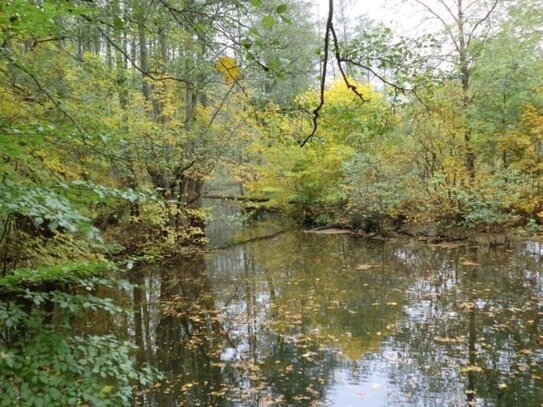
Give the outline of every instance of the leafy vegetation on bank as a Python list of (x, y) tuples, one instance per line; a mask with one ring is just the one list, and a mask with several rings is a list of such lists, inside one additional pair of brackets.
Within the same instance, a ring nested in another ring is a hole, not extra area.
[[(300, 219), (314, 223), (380, 223), (386, 219), (414, 224), (433, 222), (479, 228), (508, 228), (520, 226), (536, 231), (543, 222), (543, 200), (541, 192), (543, 161), (541, 122), (543, 115), (541, 72), (543, 65), (539, 57), (540, 37), (535, 26), (542, 16), (537, 3), (496, 1), (493, 8), (484, 2), (477, 2), (468, 10), (462, 10), (462, 3), (451, 4), (452, 15), (429, 0), (421, 9), (431, 17), (438, 15), (443, 31), (413, 39), (409, 44), (390, 30), (371, 23), (364, 23), (348, 32), (339, 48), (344, 68), (356, 69), (361, 64), (376, 73), (370, 83), (361, 85), (356, 80), (364, 80), (360, 69), (354, 78), (338, 78), (326, 88), (323, 95), (325, 103), (320, 111), (317, 131), (303, 148), (297, 148), (297, 142), (311, 132), (311, 122), (301, 120), (295, 115), (273, 115), (263, 137), (253, 144), (261, 160), (255, 167), (255, 181), (250, 183), (251, 191), (262, 197), (269, 197), (272, 204), (292, 208)], [(320, 93), (310, 90), (296, 100), (306, 112), (319, 103)], [(349, 84), (359, 91), (357, 96)]]
[(108, 271), (114, 270), (114, 264), (105, 261), (103, 262), (78, 262), (52, 266), (44, 266), (33, 269), (32, 268), (18, 269), (11, 273), (5, 276), (0, 278), (0, 291), (6, 292), (18, 289), (30, 288), (50, 284), (56, 284), (65, 283), (63, 284), (76, 283), (87, 278), (103, 275)]
[(125, 310), (110, 299), (99, 296), (97, 290), (106, 287), (123, 287), (130, 290), (130, 284), (104, 274), (112, 269), (110, 263), (86, 264), (79, 263), (66, 266), (20, 270), (0, 280), (0, 367), (3, 379), (0, 384), (0, 405), (7, 406), (91, 405), (96, 406), (108, 406), (131, 405), (135, 386), (146, 386), (162, 376), (154, 369), (147, 366), (137, 366), (132, 354), (138, 348), (132, 343), (109, 334), (103, 335), (90, 335), (72, 326), (74, 316), (103, 317), (108, 315), (112, 317), (126, 314)]

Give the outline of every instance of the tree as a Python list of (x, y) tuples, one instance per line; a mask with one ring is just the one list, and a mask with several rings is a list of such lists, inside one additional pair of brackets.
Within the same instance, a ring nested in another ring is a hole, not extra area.
[[(451, 52), (443, 60), (451, 63), (454, 68), (453, 75), (459, 78), (463, 94), (463, 106), (466, 112), (472, 103), (473, 99), (471, 86), (473, 66), (481, 54), (485, 44), (496, 26), (494, 23), (504, 9), (505, 0), (437, 0), (433, 1), (425, 0), (412, 0), (432, 19), (440, 24), (451, 47)], [(471, 138), (472, 134), (469, 124), (464, 131), (465, 151), (465, 165), (473, 180), (476, 174), (475, 161), (475, 155), (473, 150)]]
[[(259, 7), (254, 15), (250, 17), (251, 27), (242, 40), (247, 66), (245, 70), (249, 79), (249, 86), (257, 91), (254, 96), (260, 104), (271, 101), (282, 106), (288, 106), (296, 96), (313, 85), (318, 61), (318, 41), (316, 28), (309, 12), (310, 4), (305, 1), (293, 1), (286, 3), (280, 0), (267, 1)], [(275, 12), (282, 22), (267, 26), (268, 19)]]
[[(271, 199), (270, 203), (286, 207), (291, 207), (307, 222), (325, 222), (331, 220), (346, 203), (349, 195), (346, 188), (344, 164), (350, 160), (356, 152), (365, 151), (371, 139), (378, 137), (388, 131), (390, 113), (383, 98), (368, 85), (360, 84), (350, 77), (348, 81), (356, 86), (359, 93), (369, 102), (361, 103), (358, 97), (347, 88), (343, 79), (337, 79), (324, 92), (327, 103), (321, 111), (319, 121), (319, 131), (314, 135), (311, 143), (300, 149), (300, 141), (306, 137), (309, 130), (307, 122), (295, 114), (287, 115), (270, 112), (268, 119), (270, 123), (269, 130), (251, 146), (263, 158), (262, 163), (255, 165), (258, 176), (249, 186), (250, 191)], [(296, 100), (299, 105), (308, 110), (320, 99), (320, 90), (311, 90), (300, 95)]]

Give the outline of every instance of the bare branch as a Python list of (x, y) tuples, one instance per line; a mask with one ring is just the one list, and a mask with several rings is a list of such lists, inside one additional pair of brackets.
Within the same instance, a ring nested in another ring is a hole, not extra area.
[(324, 57), (322, 73), (320, 85), (320, 101), (317, 107), (313, 110), (312, 115), (313, 128), (310, 134), (304, 138), (304, 140), (300, 143), (300, 147), (304, 147), (307, 142), (314, 136), (317, 130), (318, 126), (318, 120), (320, 111), (324, 105), (325, 99), (324, 95), (325, 89), (326, 80), (327, 68), (329, 53), (329, 42), (330, 34), (332, 29), (333, 21), (333, 0), (329, 0), (329, 6), (328, 15), (325, 32), (324, 39)]
[(439, 3), (446, 9), (450, 16), (454, 19), (458, 18), (457, 17), (452, 11), (450, 7), (449, 7), (445, 1), (446, 0), (438, 0)]
[(219, 105), (216, 109), (212, 116), (208, 125), (210, 127), (213, 125), (214, 121), (224, 105), (224, 104), (236, 85), (236, 83), (234, 82), (222, 99)]
[(421, 0), (414, 0), (417, 4), (421, 5), (424, 8), (431, 14), (440, 21), (443, 26), (447, 32), (453, 43), (457, 51), (460, 52), (460, 47), (457, 40), (451, 30), (450, 25), (446, 22), (442, 16), (441, 16), (434, 10)]
[(342, 65), (342, 61), (339, 48), (339, 43), (333, 24), (329, 27), (332, 34), (334, 44), (334, 48), (335, 56), (339, 70), (348, 89), (349, 89), (363, 102), (369, 102), (364, 97), (358, 90), (356, 86), (350, 82), (344, 70)]
[(490, 18), (491, 14), (495, 11), (497, 7), (500, 2), (500, 0), (495, 0), (491, 7), (490, 8), (485, 15), (474, 24), (468, 35), (468, 38), (466, 44), (468, 47), (472, 40), (478, 27)]
[(413, 91), (410, 89), (404, 88), (394, 83), (387, 79), (382, 75), (377, 72), (376, 70), (369, 66), (363, 64), (357, 61), (355, 61), (349, 58), (344, 57), (340, 57), (340, 61), (348, 63), (358, 67), (367, 71), (373, 75), (377, 78), (382, 82), (403, 93)]

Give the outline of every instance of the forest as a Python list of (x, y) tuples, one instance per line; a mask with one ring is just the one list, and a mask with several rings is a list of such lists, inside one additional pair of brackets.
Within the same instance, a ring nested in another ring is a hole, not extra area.
[[(424, 285), (407, 270), (449, 269), (455, 252), (457, 269), (478, 270), (466, 280), (454, 275), (456, 297), (447, 292), (434, 299), (448, 311), (465, 315), (470, 331), (463, 333), (459, 323), (435, 327), (433, 346), (466, 347), (456, 370), (462, 402), (472, 405), (538, 405), (543, 402), (541, 360), (541, 267), (543, 220), (543, 6), (542, 0), (407, 0), (385, 5), (413, 13), (398, 25), (353, 12), (359, 1), (345, 0), (3, 0), (0, 9), (0, 406), (329, 405), (332, 372), (360, 362), (391, 338), (404, 345), (398, 326), (409, 319), (398, 308), (423, 300)], [(220, 217), (211, 206), (219, 201), (235, 206), (227, 221), (241, 223), (244, 235), (229, 243), (223, 258), (208, 228)], [(230, 291), (227, 263), (242, 258), (247, 294), (243, 324), (231, 315), (225, 287)], [(506, 332), (482, 341), (475, 322), (507, 325), (506, 314), (478, 321), (479, 300), (516, 315), (519, 326)], [(476, 360), (486, 348), (496, 370), (500, 353), (509, 354), (518, 374), (508, 381)], [(420, 393), (420, 398), (401, 399), (408, 405), (466, 405)], [(339, 282), (328, 274), (330, 267), (366, 274), (368, 283), (348, 274)], [(273, 230), (268, 248), (255, 231), (270, 223), (289, 232)], [(500, 258), (514, 250), (512, 241), (539, 254)], [(401, 292), (421, 285), (415, 299), (384, 291), (387, 284)], [(408, 239), (441, 248), (402, 246), (392, 251), (398, 239)], [(340, 241), (344, 260), (324, 258), (317, 248), (336, 253)], [(481, 235), (500, 255), (480, 254)], [(313, 312), (322, 301), (347, 311)], [(509, 280), (487, 275), (507, 263)], [(358, 284), (371, 290), (363, 300), (349, 291)], [(508, 283), (491, 298), (482, 285)], [(364, 239), (375, 239), (359, 249), (370, 257), (348, 253)], [(304, 298), (307, 316), (297, 314), (296, 298)], [(401, 394), (415, 394), (424, 387), (421, 380)], [(390, 400), (374, 400), (363, 405), (396, 405)], [(226, 358), (227, 349), (234, 349), (243, 356)], [(299, 368), (299, 383), (286, 385)], [(525, 263), (525, 282), (515, 270)], [(285, 267), (295, 273), (289, 281), (282, 272)], [(338, 360), (337, 345), (350, 362)], [(178, 349), (169, 357), (160, 346)], [(374, 243), (384, 245), (381, 260)], [(367, 310), (383, 306), (377, 317)], [(356, 312), (363, 322), (348, 322)], [(271, 308), (258, 308), (265, 297)], [(314, 281), (308, 263), (320, 276)], [(285, 254), (274, 258), (267, 250)]]

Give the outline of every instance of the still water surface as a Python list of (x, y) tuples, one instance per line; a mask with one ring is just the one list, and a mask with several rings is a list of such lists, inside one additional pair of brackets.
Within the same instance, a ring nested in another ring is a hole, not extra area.
[[(439, 246), (410, 241), (371, 241), (344, 235), (324, 235), (290, 231), (274, 237), (233, 246), (168, 266), (149, 266), (133, 271), (131, 279), (140, 288), (115, 294), (132, 310), (129, 316), (112, 321), (89, 321), (90, 329), (106, 331), (115, 326), (116, 334), (134, 340), (141, 349), (137, 358), (157, 366), (167, 376), (161, 384), (138, 395), (137, 405), (160, 406), (460, 406), (540, 406), (543, 402), (543, 278), (542, 271), (543, 245), (529, 241), (507, 249), (448, 245)], [(232, 231), (229, 238), (240, 240)]]

